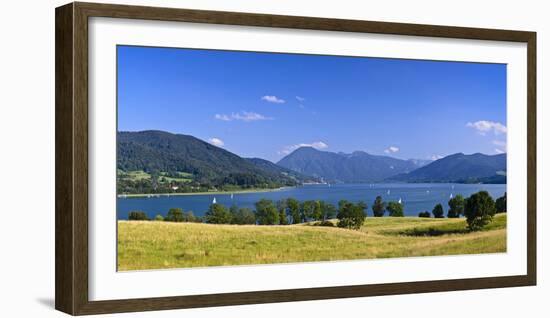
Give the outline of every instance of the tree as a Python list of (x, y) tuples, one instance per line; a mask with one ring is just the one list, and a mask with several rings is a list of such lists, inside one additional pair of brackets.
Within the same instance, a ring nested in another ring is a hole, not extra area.
[(457, 218), (464, 213), (464, 207), (465, 201), (462, 195), (459, 194), (452, 198), (448, 201), (449, 209), (447, 214), (448, 218)]
[(367, 215), (367, 212), (363, 210), (366, 210), (367, 208), (367, 204), (363, 201), (362, 200), (357, 203), (357, 207), (362, 210), (364, 211), (362, 211), (366, 218)]
[(288, 198), (286, 203), (288, 208), (289, 214), (292, 218), (291, 223), (296, 224), (296, 223), (300, 223), (300, 205), (299, 201), (293, 198)]
[(164, 217), (162, 215), (158, 214), (159, 215), (156, 215), (154, 220), (157, 221), (164, 221)]
[(183, 212), (181, 208), (170, 208), (164, 220), (166, 221), (175, 222), (182, 222), (184, 221)]
[(279, 214), (277, 209), (272, 200), (265, 199), (261, 199), (261, 200), (255, 203), (256, 211), (255, 213), (258, 224), (263, 225), (276, 225), (280, 223)]
[(418, 217), (426, 218), (430, 218), (431, 216), (430, 212), (428, 211), (423, 211), (425, 212), (420, 212), (418, 215)]
[(279, 212), (279, 223), (282, 225), (287, 225), (289, 224), (287, 216), (287, 210), (288, 206), (287, 205), (287, 201), (283, 199), (279, 200), (278, 200), (276, 205)]
[(346, 200), (339, 201), (339, 205), (337, 217), (339, 221), (338, 222), (338, 227), (346, 228), (351, 229), (359, 229), (363, 224), (366, 217), (365, 210), (367, 205), (362, 202), (355, 204)]
[(188, 211), (183, 214), (183, 222), (197, 222), (197, 217), (195, 217), (193, 212), (192, 211)]
[(152, 172), (151, 173), (151, 185), (153, 190), (156, 191), (158, 187), (159, 183), (159, 179), (158, 181), (159, 176), (158, 171), (154, 171)]
[(285, 210), (280, 210), (279, 213), (279, 221), (280, 225), (287, 225), (289, 224), (287, 216)]
[(229, 211), (231, 215), (231, 224), (239, 224), (238, 221), (238, 211), (239, 209), (237, 205), (233, 204), (229, 209)]
[(468, 224), (468, 228), (473, 231), (479, 230), (492, 221), (492, 218), (496, 212), (495, 203), (494, 201), (487, 191), (480, 191), (474, 194), (473, 194), (466, 200), (464, 213)]
[(319, 200), (315, 200), (314, 203), (313, 207), (312, 216), (311, 214), (313, 220), (323, 220), (323, 213), (321, 203)]
[(432, 211), (432, 213), (434, 216), (434, 218), (444, 218), (444, 210), (442, 205), (441, 204), (437, 204)]
[(230, 224), (232, 219), (232, 216), (228, 209), (222, 204), (216, 203), (212, 203), (214, 204), (211, 204), (208, 210), (205, 214), (205, 219), (206, 223), (217, 224)]
[(131, 211), (128, 216), (128, 220), (149, 220), (149, 219), (146, 213), (142, 211)]
[(256, 224), (256, 221), (254, 213), (251, 209), (247, 208), (239, 208), (238, 209), (236, 205), (234, 205), (230, 208), (230, 212), (232, 216), (231, 223), (232, 224), (237, 224), (241, 225), (248, 224)]
[(392, 201), (387, 203), (387, 209), (389, 213), (389, 216), (394, 217), (404, 217), (403, 206), (401, 203), (393, 201)]
[(326, 220), (334, 218), (336, 215), (337, 210), (335, 206), (332, 204), (328, 203), (324, 201), (320, 201), (320, 205), (322, 217), (322, 220)]
[(506, 213), (507, 209), (507, 193), (505, 192), (503, 196), (498, 198), (495, 203), (496, 213)]
[(302, 203), (300, 209), (300, 215), (302, 222), (307, 222), (313, 217), (316, 205), (316, 201), (312, 200), (307, 200)]
[(384, 216), (386, 208), (386, 204), (383, 201), (381, 196), (377, 196), (372, 206), (373, 214), (376, 217), (380, 217)]

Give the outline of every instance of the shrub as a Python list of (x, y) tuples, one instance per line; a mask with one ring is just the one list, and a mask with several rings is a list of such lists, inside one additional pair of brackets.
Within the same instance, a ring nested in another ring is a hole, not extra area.
[(507, 193), (505, 192), (503, 196), (498, 198), (495, 203), (496, 213), (506, 213), (507, 209)]
[(389, 216), (394, 217), (404, 217), (403, 206), (401, 203), (392, 201), (387, 204), (387, 209), (389, 213)]
[(164, 221), (164, 217), (162, 215), (158, 214), (159, 215), (156, 215), (154, 220), (157, 221)]
[(481, 191), (470, 196), (466, 201), (464, 214), (465, 214), (468, 225), (468, 228), (472, 231), (480, 230), (481, 229), (490, 222), (491, 222), (496, 210), (494, 201), (487, 191)]
[(184, 220), (183, 212), (181, 208), (170, 208), (165, 218), (164, 219), (165, 221), (174, 222), (183, 222)]
[(142, 211), (131, 211), (128, 216), (128, 220), (149, 220), (149, 219), (146, 213)]
[(444, 213), (443, 206), (441, 204), (437, 204), (432, 211), (432, 213), (434, 216), (434, 218), (444, 218)]
[(430, 218), (431, 216), (430, 212), (428, 211), (423, 211), (425, 212), (420, 212), (418, 215), (418, 217), (426, 218)]
[(230, 224), (232, 219), (232, 216), (228, 209), (222, 204), (216, 203), (212, 204), (211, 204), (208, 210), (205, 214), (205, 219), (206, 223), (217, 224)]
[(272, 200), (264, 199), (259, 200), (261, 201), (256, 202), (255, 207), (256, 205), (256, 210), (255, 214), (258, 224), (263, 225), (277, 225), (280, 221), (279, 217), (279, 213)]
[(338, 227), (353, 229), (359, 229), (363, 225), (366, 215), (364, 211), (367, 207), (365, 203), (361, 202), (354, 204), (351, 202), (342, 199), (339, 203), (339, 207), (337, 216), (338, 220)]
[(372, 206), (373, 214), (376, 217), (382, 217), (384, 214), (386, 209), (386, 205), (383, 201), (381, 196), (377, 196)]
[(448, 202), (449, 207), (448, 214), (447, 213), (448, 218), (456, 218), (460, 217), (460, 215), (464, 213), (464, 207), (465, 201), (462, 195), (456, 195), (455, 197), (451, 198)]

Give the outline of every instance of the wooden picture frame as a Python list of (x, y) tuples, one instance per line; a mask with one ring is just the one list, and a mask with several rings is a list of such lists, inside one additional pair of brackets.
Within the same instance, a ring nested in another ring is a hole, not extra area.
[[(55, 87), (56, 103), (56, 208), (55, 231), (56, 239), (55, 306), (57, 310), (76, 315), (234, 305), (402, 294), (536, 285), (536, 33), (532, 32), (365, 21), (228, 12), (223, 12), (74, 2), (56, 9), (56, 83)], [(397, 283), (231, 293), (134, 299), (120, 299), (101, 301), (90, 301), (88, 297), (89, 278), (88, 273), (88, 58), (88, 21), (89, 17), (107, 17), (121, 19), (138, 19), (297, 29), (371, 33), (414, 36), (522, 42), (527, 44), (527, 146), (527, 256), (527, 275)]]

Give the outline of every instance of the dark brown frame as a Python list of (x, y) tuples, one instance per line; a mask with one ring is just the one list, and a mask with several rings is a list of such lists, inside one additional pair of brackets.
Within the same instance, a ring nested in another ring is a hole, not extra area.
[[(74, 2), (56, 9), (56, 55), (55, 59), (56, 71), (55, 93), (56, 97), (56, 195), (55, 240), (56, 244), (55, 269), (55, 306), (57, 310), (76, 315), (234, 305), (400, 294), (536, 285), (536, 32), (456, 27), (305, 17), (194, 10)], [(297, 289), (135, 299), (121, 299), (102, 301), (88, 301), (88, 21), (88, 17), (105, 17), (253, 26), (419, 36), (521, 42), (527, 43), (527, 105), (528, 109), (527, 156), (527, 275), (397, 283)]]

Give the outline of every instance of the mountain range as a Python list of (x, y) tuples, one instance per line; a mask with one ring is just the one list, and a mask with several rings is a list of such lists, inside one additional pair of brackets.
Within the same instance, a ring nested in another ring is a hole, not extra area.
[(430, 164), (415, 170), (409, 173), (401, 174), (388, 178), (392, 181), (413, 182), (422, 182), (426, 183), (433, 182), (476, 183), (506, 183), (506, 154), (488, 155), (478, 153), (467, 155), (461, 153), (457, 153), (435, 161)]
[(128, 132), (118, 132), (117, 137), (117, 169), (124, 171), (144, 171), (148, 173), (162, 172), (171, 175), (175, 175), (179, 172), (184, 172), (192, 175), (195, 182), (215, 186), (223, 184), (232, 184), (245, 187), (253, 187), (267, 185), (277, 186), (294, 185), (305, 182), (315, 180), (315, 178), (305, 176), (276, 165), (266, 160), (254, 158), (250, 159), (243, 158), (228, 151), (189, 135), (175, 134), (162, 131), (152, 131)]
[(138, 132), (118, 132), (117, 137), (117, 168), (122, 171), (143, 171), (149, 173), (161, 172), (169, 176), (183, 172), (192, 176), (191, 181), (184, 186), (211, 187), (220, 188), (228, 184), (244, 188), (289, 186), (320, 181), (349, 183), (380, 182), (457, 182), (506, 183), (506, 154), (496, 155), (473, 154), (467, 155), (460, 153), (454, 154), (435, 161), (410, 159), (404, 160), (386, 156), (374, 155), (361, 151), (345, 154), (318, 150), (311, 147), (302, 147), (295, 150), (276, 163), (259, 158), (244, 158), (192, 136), (151, 130)]
[(426, 162), (422, 162), (411, 160), (403, 160), (385, 156), (372, 155), (362, 151), (356, 151), (350, 154), (322, 151), (309, 147), (302, 147), (297, 149), (279, 161), (278, 165), (298, 172), (307, 175), (319, 177), (331, 182), (358, 183), (378, 182), (395, 175), (404, 173), (408, 173), (422, 166)]

